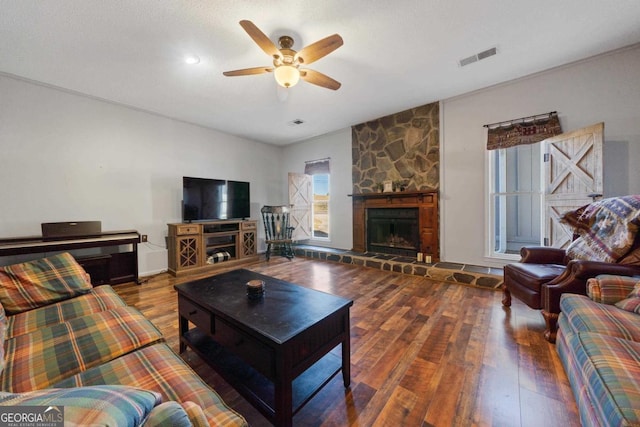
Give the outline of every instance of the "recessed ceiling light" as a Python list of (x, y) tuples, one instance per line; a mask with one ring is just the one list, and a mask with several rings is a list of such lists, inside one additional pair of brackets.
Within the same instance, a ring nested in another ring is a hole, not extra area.
[(190, 65), (194, 65), (200, 63), (200, 59), (198, 56), (194, 55), (190, 55), (185, 57), (185, 62)]

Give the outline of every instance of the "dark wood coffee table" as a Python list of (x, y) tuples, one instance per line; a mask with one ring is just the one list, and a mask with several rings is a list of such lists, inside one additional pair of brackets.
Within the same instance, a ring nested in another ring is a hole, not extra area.
[[(341, 370), (345, 386), (350, 384), (350, 331), (349, 308), (353, 305), (353, 301), (293, 284), (243, 269), (175, 286), (178, 293), (180, 340), (180, 352), (190, 347), (272, 422), (280, 426), (291, 426), (293, 415)], [(255, 278), (265, 281), (265, 293), (262, 299), (254, 300), (248, 298), (245, 283)], [(341, 344), (341, 355), (335, 353)], [(189, 329), (189, 321), (196, 327)]]

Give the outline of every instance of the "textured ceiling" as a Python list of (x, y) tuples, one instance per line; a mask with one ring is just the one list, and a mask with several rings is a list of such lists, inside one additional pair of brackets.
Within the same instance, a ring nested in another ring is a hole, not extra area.
[[(539, 0), (535, 2), (507, 0), (357, 0), (289, 1), (239, 0), (217, 1), (135, 0), (0, 0), (0, 72), (179, 119), (250, 139), (275, 144), (288, 144), (434, 101), (440, 100), (640, 42), (640, 0)], [(336, 92), (302, 82), (288, 90), (284, 101), (271, 74), (242, 77), (224, 77), (222, 71), (267, 65), (271, 62), (237, 23), (243, 19), (251, 20), (275, 42), (283, 33), (294, 37), (296, 50), (336, 32), (344, 38), (344, 46), (309, 67), (341, 81), (342, 87)], [(458, 60), (496, 46), (499, 54), (461, 68)], [(198, 65), (187, 65), (183, 59), (190, 53), (202, 58)], [(291, 126), (293, 119), (304, 119), (304, 125)]]

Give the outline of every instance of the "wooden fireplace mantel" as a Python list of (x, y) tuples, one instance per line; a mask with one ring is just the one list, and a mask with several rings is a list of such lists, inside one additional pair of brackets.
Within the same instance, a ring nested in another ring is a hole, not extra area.
[(419, 208), (420, 252), (431, 256), (433, 262), (439, 261), (439, 235), (438, 204), (438, 190), (428, 191), (410, 191), (352, 194), (353, 212), (353, 251), (366, 252), (366, 241), (367, 209), (374, 208)]

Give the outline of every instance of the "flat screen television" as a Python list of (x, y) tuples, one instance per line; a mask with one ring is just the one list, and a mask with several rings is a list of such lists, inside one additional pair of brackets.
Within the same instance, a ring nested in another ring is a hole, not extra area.
[(241, 219), (250, 217), (250, 183), (248, 182), (188, 177), (183, 177), (183, 189), (182, 220), (186, 222), (225, 219)]

